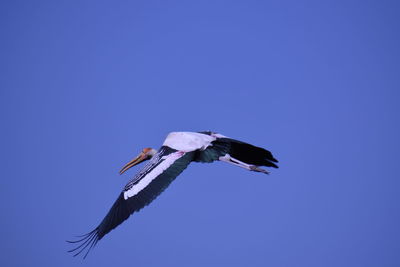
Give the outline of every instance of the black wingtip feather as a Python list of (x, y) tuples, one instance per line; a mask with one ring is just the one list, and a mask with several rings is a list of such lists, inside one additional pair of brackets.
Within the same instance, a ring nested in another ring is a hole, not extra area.
[(84, 254), (83, 258), (84, 260), (92, 248), (96, 245), (100, 238), (99, 239), (98, 230), (98, 226), (97, 228), (90, 232), (84, 235), (78, 236), (83, 238), (76, 240), (71, 241), (67, 240), (66, 242), (73, 244), (81, 243), (78, 246), (68, 251), (70, 253), (76, 253), (72, 256), (77, 256), (87, 249), (86, 253)]

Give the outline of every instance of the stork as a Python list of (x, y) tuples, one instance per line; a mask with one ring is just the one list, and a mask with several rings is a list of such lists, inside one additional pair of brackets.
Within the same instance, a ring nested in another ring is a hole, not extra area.
[(140, 210), (150, 203), (167, 188), (172, 181), (192, 162), (210, 163), (217, 160), (231, 164), (251, 171), (269, 174), (267, 170), (260, 168), (260, 166), (264, 166), (278, 168), (276, 164), (278, 162), (268, 150), (209, 131), (202, 132), (173, 132), (169, 133), (160, 149), (145, 148), (139, 155), (129, 162), (120, 170), (120, 174), (122, 174), (132, 167), (146, 160), (150, 160), (125, 186), (117, 199), (105, 217), (95, 229), (83, 236), (78, 240), (67, 242), (79, 244), (73, 249), (68, 251), (77, 256), (86, 250), (84, 258), (88, 255), (89, 251), (107, 234), (127, 219), (132, 214)]

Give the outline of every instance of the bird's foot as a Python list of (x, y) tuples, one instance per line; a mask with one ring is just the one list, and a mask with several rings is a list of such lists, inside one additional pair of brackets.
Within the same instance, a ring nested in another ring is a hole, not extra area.
[(250, 165), (252, 166), (249, 166), (251, 171), (260, 172), (267, 174), (269, 174), (269, 171), (266, 170), (254, 165)]

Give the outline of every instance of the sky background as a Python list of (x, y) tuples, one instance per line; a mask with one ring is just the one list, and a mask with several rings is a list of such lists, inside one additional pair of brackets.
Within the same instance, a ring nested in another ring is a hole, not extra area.
[[(0, 118), (1, 122), (0, 237), (0, 266), (167, 266), (278, 266), (400, 266), (400, 140), (400, 27), (399, 1), (71, 1), (0, 1)], [(202, 164), (194, 163), (155, 201), (101, 240), (85, 261), (65, 252), (74, 247), (64, 241), (92, 230), (103, 218), (126, 183), (142, 166), (135, 167), (123, 176), (118, 175), (119, 169), (145, 147), (159, 148), (169, 131), (199, 131), (210, 130), (269, 149), (280, 162), (280, 169), (273, 170), (270, 176), (247, 171), (224, 163)]]

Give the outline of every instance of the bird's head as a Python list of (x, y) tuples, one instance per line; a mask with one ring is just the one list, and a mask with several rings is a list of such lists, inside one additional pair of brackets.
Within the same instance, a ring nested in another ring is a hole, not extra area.
[(144, 148), (140, 154), (132, 160), (125, 165), (120, 171), (119, 173), (122, 174), (129, 169), (134, 166), (138, 164), (143, 161), (148, 160), (154, 155), (158, 152), (155, 149), (151, 148)]

